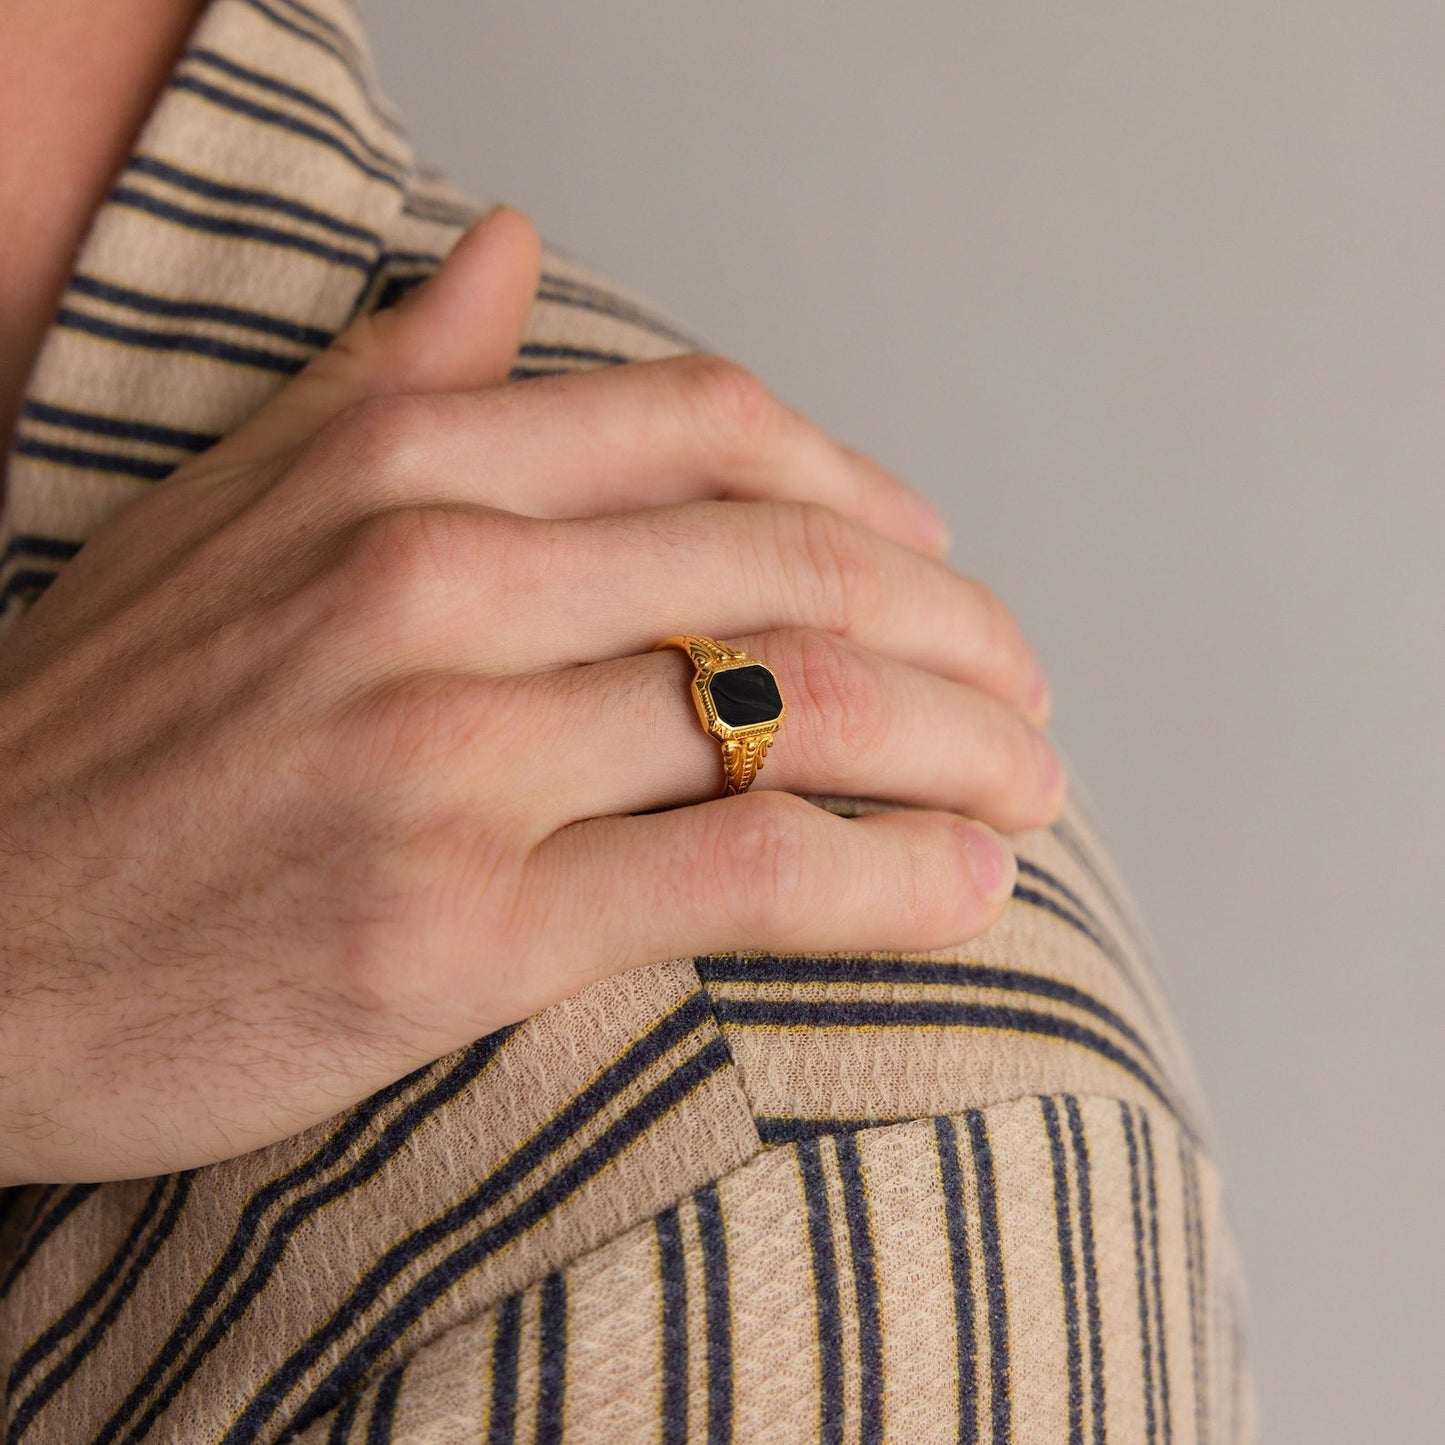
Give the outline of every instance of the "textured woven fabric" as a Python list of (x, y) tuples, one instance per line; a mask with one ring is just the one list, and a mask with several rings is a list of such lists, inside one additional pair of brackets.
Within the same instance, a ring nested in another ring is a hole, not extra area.
[[(1238, 1441), (1253, 1437), (1238, 1272), (1197, 1092), (1124, 893), (1079, 807), (1077, 780), (1068, 813), (1055, 827), (1018, 837), (1019, 886), (1000, 924), (969, 946), (934, 953), (684, 958), (617, 977), (408, 1077), (326, 1125), (224, 1164), (148, 1181), (16, 1189), (0, 1195), (0, 1396), (7, 1441), (872, 1441)], [(354, 15), (337, 0), (214, 0), (91, 230), (33, 378), (10, 460), (0, 539), (0, 615), (12, 621), (115, 509), (246, 417), (359, 311), (385, 305), (433, 269), (477, 208), (414, 157), (377, 91)], [(634, 299), (550, 250), (516, 377), (670, 355), (696, 343)], [(841, 798), (813, 799), (845, 816), (880, 805)]]

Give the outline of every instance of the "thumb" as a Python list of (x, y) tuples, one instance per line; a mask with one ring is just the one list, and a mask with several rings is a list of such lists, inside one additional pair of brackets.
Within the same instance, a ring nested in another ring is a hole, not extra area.
[(373, 396), (473, 389), (500, 385), (506, 380), (520, 345), (539, 281), (541, 242), (531, 221), (520, 211), (498, 205), (464, 232), (436, 272), (394, 307), (357, 318), (254, 416), (220, 445), (229, 463), (257, 460), (303, 442), (346, 406)]

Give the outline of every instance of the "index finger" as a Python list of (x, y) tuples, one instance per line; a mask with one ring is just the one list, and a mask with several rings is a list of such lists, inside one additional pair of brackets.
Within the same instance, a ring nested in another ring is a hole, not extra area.
[[(388, 506), (472, 502), (541, 518), (582, 518), (705, 499), (801, 501), (823, 504), (889, 538), (935, 557), (947, 550), (949, 536), (937, 511), (927, 500), (862, 453), (841, 444), (776, 396), (748, 370), (719, 356), (696, 354), (544, 377), (485, 391), (419, 395), (393, 401), (388, 408), (392, 437), (381, 437), (382, 465), (367, 466), (365, 483), (347, 487), (346, 498), (371, 510)], [(378, 438), (368, 438), (374, 462)]]

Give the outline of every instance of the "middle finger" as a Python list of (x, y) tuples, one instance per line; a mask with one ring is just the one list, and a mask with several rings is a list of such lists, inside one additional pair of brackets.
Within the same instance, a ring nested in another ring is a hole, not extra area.
[(817, 504), (701, 501), (640, 512), (565, 521), (533, 519), (479, 507), (408, 508), (371, 517), (354, 529), (348, 553), (330, 575), (344, 646), (361, 681), (427, 668), (488, 673), (527, 673), (641, 654), (662, 637), (690, 630), (721, 636), (799, 626), (828, 631), (911, 665), (979, 688), (1042, 724), (1049, 707), (1044, 675), (1009, 611), (986, 586)]

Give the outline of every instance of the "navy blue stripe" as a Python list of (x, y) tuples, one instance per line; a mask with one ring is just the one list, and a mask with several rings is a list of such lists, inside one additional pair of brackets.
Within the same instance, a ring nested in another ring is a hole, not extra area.
[(343, 1402), (332, 1421), (327, 1438), (327, 1445), (347, 1445), (360, 1402), (360, 1394), (353, 1394)]
[(1193, 1200), (1196, 1236), (1195, 1259), (1199, 1283), (1201, 1385), (1199, 1395), (1203, 1411), (1201, 1438), (1211, 1438), (1210, 1404), (1212, 1392), (1208, 1322), (1208, 1262), (1202, 1200), (1199, 1181), (1198, 1159), (1192, 1145), (1183, 1146), (1189, 1150), (1191, 1186)]
[[(298, 1434), (329, 1407), (336, 1390), (346, 1388), (356, 1376), (369, 1369), (376, 1356), (420, 1318), (459, 1279), (552, 1213), (661, 1117), (680, 1105), (700, 1084), (731, 1062), (722, 1039), (714, 1038), (645, 1096), (640, 1102), (513, 1211), (469, 1241), (427, 1272), (398, 1304), (388, 1311), (323, 1381), (287, 1427)], [(279, 1397), (270, 1384), (254, 1404), (254, 1416), (267, 1420), (275, 1407), (269, 1402)], [(256, 1425), (251, 1410), (224, 1440), (223, 1445), (235, 1445), (252, 1437), (243, 1431)]]
[[(525, 343), (519, 350), (518, 355), (529, 359), (557, 361), (566, 364), (559, 368), (525, 370), (525, 376), (547, 375), (593, 367), (605, 367), (632, 364), (632, 358), (619, 352), (541, 343)], [(381, 295), (393, 295), (396, 299), (433, 273), (429, 271), (414, 278), (393, 278), (385, 283)], [(382, 270), (388, 258), (383, 257), (377, 268)], [(386, 309), (379, 302), (377, 309)]]
[[(9, 1257), (9, 1264), (0, 1276), (0, 1300), (15, 1277), (20, 1254), (27, 1249), (32, 1238), (43, 1222), (46, 1212), (65, 1187), (57, 1183), (43, 1185), (19, 1185), (6, 1188), (0, 1195), (6, 1201), (5, 1220), (17, 1219), (23, 1207), (28, 1205), (28, 1218), (20, 1228), (15, 1249)], [(0, 555), (0, 564), (8, 559), (12, 550), (7, 547)]]
[[(1098, 862), (1077, 832), (1067, 814), (1063, 814), (1049, 830), (1106, 901), (1135, 956), (1141, 958), (1147, 955), (1147, 951), (1131, 926), (1131, 914), (1105, 876)], [(1149, 995), (1143, 992), (1137, 976), (1132, 969), (1121, 964), (1121, 968), (1140, 991), (1140, 997), (1157, 1022)]]
[(0, 589), (0, 609), (6, 607), (13, 598), (29, 594), (33, 597), (38, 597), (55, 579), (58, 573), (40, 571), (32, 569), (22, 569), (12, 574)]
[(403, 128), (387, 111), (375, 90), (366, 61), (352, 42), (328, 20), (293, 0), (279, 0), (293, 12), (301, 15), (325, 33), (319, 34), (283, 16), (263, 0), (246, 0), (251, 8), (276, 26), (314, 45), (340, 62), (363, 96), (373, 117), (379, 125), (401, 139), (405, 138)]
[[(633, 363), (633, 358), (618, 351), (558, 344), (528, 342), (520, 348), (519, 355), (531, 359), (575, 363), (579, 369), (586, 366), (619, 366)], [(365, 260), (366, 270), (387, 274), (399, 263), (415, 262), (423, 268), (414, 276), (391, 276), (386, 285), (400, 284), (408, 289), (433, 274), (440, 266), (443, 258), (421, 253), (402, 253), (388, 252), (372, 260)]]
[(340, 110), (305, 90), (291, 85), (275, 77), (242, 65), (211, 50), (197, 47), (188, 50), (182, 58), (182, 64), (194, 61), (228, 76), (283, 98), (331, 121), (340, 127), (372, 162), (398, 175), (408, 168), (405, 158), (392, 155), (376, 147), (365, 134)]
[(1100, 921), (1096, 913), (1079, 894), (1072, 889), (1054, 874), (1031, 860), (1021, 857), (1017, 860), (1019, 874), (1032, 878), (1045, 884), (1061, 895), (1074, 909), (1094, 926), (1098, 926)]
[(842, 1186), (842, 1195), (849, 1236), (858, 1320), (862, 1440), (867, 1441), (881, 1440), (884, 1402), (884, 1380), (880, 1299), (875, 1256), (864, 1176), (855, 1134), (837, 1135), (835, 1145)]
[(245, 0), (249, 7), (264, 16), (276, 26), (324, 50), (342, 63), (349, 71), (352, 66), (351, 60), (334, 44), (312, 31), (281, 15), (263, 0)]
[(556, 1271), (544, 1280), (540, 1292), (540, 1338), (539, 1385), (535, 1437), (536, 1445), (553, 1445), (563, 1439), (567, 1364), (568, 1318), (568, 1294), (566, 1276)]
[[(706, 1009), (700, 991), (663, 1019), (488, 1176), (469, 1196), (382, 1255), (327, 1323), (287, 1358), (225, 1438), (228, 1445), (251, 1439), (318, 1360), (355, 1327), (393, 1279), (431, 1249), (474, 1222), (560, 1148), (650, 1064), (705, 1021)], [(499, 1220), (477, 1233), (422, 1275), (402, 1298), (392, 1305), (315, 1388), (289, 1427), (298, 1433), (333, 1407), (337, 1399), (370, 1369), (378, 1355), (462, 1276), (565, 1201), (624, 1147), (675, 1106), (704, 1079), (730, 1062), (724, 1042), (716, 1037), (650, 1091), (567, 1164)]]
[(393, 277), (385, 280), (370, 304), (366, 309), (373, 312), (386, 310), (395, 306), (408, 294), (424, 283), (432, 272), (408, 277)]
[(1228, 1442), (1242, 1438), (1240, 1423), (1243, 1413), (1243, 1394), (1245, 1383), (1245, 1345), (1244, 1332), (1241, 1325), (1242, 1305), (1234, 1290), (1230, 1289), (1223, 1297), (1228, 1317), (1227, 1337), (1229, 1344), (1229, 1424), (1227, 1432), (1222, 1438)]
[(63, 561), (73, 558), (84, 544), (80, 542), (28, 534), (15, 534), (9, 539), (0, 555), (0, 564), (23, 552), (36, 557), (50, 558)]
[(87, 1199), (97, 1192), (99, 1184), (88, 1183), (66, 1187), (43, 1214), (48, 1195), (43, 1195), (27, 1238), (12, 1261), (0, 1286), (0, 1301), (5, 1298), (18, 1278), (54, 1231)]
[(119, 324), (63, 307), (57, 317), (57, 326), (96, 336), (101, 339), (139, 350), (191, 354), (210, 360), (240, 365), (288, 376), (298, 373), (305, 364), (303, 359), (235, 344), (207, 337), (175, 332), (163, 332)]
[(1178, 1141), (1177, 1150), (1180, 1196), (1180, 1227), (1184, 1248), (1184, 1268), (1190, 1341), (1190, 1358), (1196, 1433), (1198, 1439), (1200, 1419), (1198, 1339), (1193, 1216), (1191, 1190), (1183, 1143)]
[(951, 1119), (939, 1115), (934, 1121), (954, 1298), (958, 1391), (957, 1404), (960, 1445), (977, 1445), (980, 1425), (978, 1410), (977, 1355), (970, 1258), (964, 1211), (964, 1189), (956, 1130)]
[(1009, 1031), (1053, 1038), (1082, 1047), (1111, 1061), (1140, 1081), (1170, 1112), (1176, 1112), (1174, 1102), (1148, 1070), (1109, 1039), (1069, 1019), (1030, 1010), (978, 1003), (907, 1000), (881, 1002), (821, 1000), (817, 1001), (716, 998), (712, 1006), (722, 1026), (791, 1028), (930, 1027), (965, 1027)]
[(675, 1207), (659, 1213), (655, 1218), (661, 1303), (661, 1367), (662, 1379), (661, 1420), (663, 1445), (685, 1445), (688, 1428), (688, 1346), (685, 1263), (678, 1212)]
[(415, 272), (397, 273), (395, 268), (396, 254), (383, 252), (378, 254), (370, 273), (367, 285), (356, 298), (352, 313), (353, 318), (359, 315), (389, 309), (436, 272), (442, 262), (442, 257), (427, 256), (425, 265)]
[(14, 453), (31, 459), (111, 474), (130, 476), (150, 481), (162, 480), (176, 469), (177, 461), (162, 462), (148, 458), (136, 457), (49, 442), (21, 434), (16, 438), (13, 448)]
[(543, 284), (536, 293), (538, 300), (606, 316), (623, 322), (660, 339), (684, 347), (688, 352), (702, 349), (698, 341), (668, 326), (645, 313), (617, 302), (607, 303), (603, 301), (558, 290)]
[(844, 1398), (841, 1313), (837, 1265), (819, 1145), (814, 1139), (801, 1140), (796, 1149), (806, 1208), (814, 1288), (814, 1302), (819, 1351), (820, 1441), (825, 1445), (840, 1445), (843, 1438)]
[(229, 1244), (141, 1378), (103, 1428), (97, 1442), (110, 1441), (174, 1366), (176, 1372), (131, 1433), (131, 1439), (142, 1436), (271, 1279), (296, 1230), (320, 1209), (373, 1176), (406, 1145), (413, 1131), (478, 1077), (514, 1030), (506, 1028), (471, 1045), (452, 1068), (404, 1108), (344, 1172), (290, 1202), (275, 1221), (248, 1273), (233, 1290), (230, 1300), (202, 1337), (196, 1337), (208, 1313), (236, 1279), (268, 1212), (288, 1194), (316, 1183), (348, 1154), (355, 1143), (373, 1130), (380, 1112), (417, 1085), (430, 1069), (419, 1070), (367, 1099), (307, 1158), (254, 1193), (241, 1210)]
[(125, 166), (128, 172), (148, 176), (175, 187), (209, 199), (263, 210), (311, 224), (340, 236), (363, 243), (373, 251), (380, 251), (384, 239), (375, 231), (344, 220), (300, 201), (268, 191), (221, 182), (149, 156), (137, 155)]
[(176, 1228), (189, 1193), (195, 1170), (168, 1177), (175, 1183), (166, 1210), (131, 1264), (125, 1276), (105, 1307), (73, 1348), (37, 1385), (30, 1395), (14, 1412), (7, 1437), (10, 1442), (18, 1440), (53, 1396), (71, 1377), (101, 1339), (134, 1292), (154, 1257)]
[(433, 252), (425, 251), (387, 250), (378, 261), (387, 265), (416, 265), (427, 271), (433, 271), (441, 265), (443, 257)]
[(1010, 1352), (1006, 1295), (993, 1159), (983, 1111), (970, 1110), (965, 1115), (975, 1176), (989, 1321), (992, 1445), (1002, 1445), (1011, 1438)]
[[(1101, 894), (1120, 923), (1127, 923), (1129, 911), (1103, 874), (1095, 858), (1067, 813), (1058, 818), (1049, 830)], [(1138, 943), (1131, 938), (1131, 943)]]
[(1101, 933), (1086, 920), (1056, 900), (1038, 891), (1016, 883), (1012, 898), (1049, 913), (1086, 938), (1117, 968), (1121, 975), (1134, 987), (1138, 986), (1127, 959), (1116, 943)]
[[(331, 40), (337, 48), (329, 52), (338, 58), (353, 61), (358, 59), (356, 49), (350, 38), (330, 20), (298, 0), (276, 0), (284, 7), (300, 17)], [(311, 32), (304, 32), (307, 39), (316, 40), (322, 38)], [(275, 13), (261, 5), (255, 7), (270, 15)]]
[(191, 75), (178, 74), (170, 82), (171, 88), (193, 94), (219, 107), (261, 123), (319, 144), (341, 156), (360, 172), (377, 181), (398, 190), (402, 187), (398, 172), (394, 167), (382, 168), (361, 155), (348, 143), (332, 133), (299, 118), (227, 91)]
[(492, 1360), (488, 1442), (492, 1445), (511, 1445), (515, 1438), (521, 1327), (521, 1295), (515, 1294), (505, 1299), (497, 1310)]
[(71, 278), (68, 289), (76, 294), (148, 314), (177, 319), (209, 321), (280, 338), (313, 349), (321, 349), (329, 345), (334, 338), (331, 332), (282, 317), (213, 302), (186, 301), (158, 296), (105, 282), (85, 275), (77, 274)]
[[(696, 338), (675, 329), (650, 312), (629, 303), (610, 292), (562, 277), (543, 272), (537, 294), (538, 299), (610, 316), (693, 351), (702, 350), (702, 343)], [(395, 276), (397, 284), (415, 284), (438, 268), (444, 257), (433, 253), (417, 251), (393, 251), (382, 258), (388, 266), (417, 265), (421, 270), (414, 276)], [(471, 214), (459, 213), (454, 219), (438, 220), (438, 224), (466, 224), (472, 219)], [(402, 208), (406, 212), (414, 202), (408, 201)], [(619, 361), (631, 361), (627, 356)], [(612, 353), (598, 353), (611, 357)]]
[(419, 194), (414, 191), (409, 193), (402, 206), (403, 214), (425, 222), (450, 227), (464, 228), (477, 218), (478, 212), (464, 207)]
[(540, 279), (539, 297), (615, 317), (677, 344), (689, 351), (700, 351), (704, 347), (700, 340), (671, 326), (660, 317), (604, 289), (553, 273), (543, 272)]
[(546, 345), (538, 343), (527, 343), (521, 346), (518, 355), (529, 359), (561, 361), (582, 366), (618, 366), (628, 364), (633, 360), (626, 355), (616, 352), (562, 345)]
[(350, 56), (356, 58), (356, 49), (349, 36), (325, 16), (299, 0), (277, 0), (286, 8), (294, 12), (313, 25), (320, 31), (329, 36)]
[(1139, 1119), (1145, 1159), (1150, 1246), (1154, 1299), (1155, 1329), (1159, 1363), (1161, 1407), (1164, 1440), (1167, 1445), (1172, 1441), (1172, 1425), (1167, 1353), (1163, 1313), (1163, 1302), (1156, 1169), (1151, 1130), (1147, 1113), (1141, 1109)]
[[(1114, 967), (1156, 1026), (1160, 1023), (1158, 1013), (1133, 963), (1113, 935), (1103, 929), (1094, 911), (1084, 907), (1084, 917), (1034, 889), (1016, 883), (1013, 898), (1049, 913), (1090, 941)], [(1029, 870), (1069, 897), (1069, 891), (1061, 882), (1034, 865)]]
[(64, 426), (96, 435), (171, 447), (190, 452), (200, 452), (208, 449), (220, 440), (219, 436), (190, 431), (130, 418), (122, 418), (57, 406), (35, 400), (27, 400), (22, 409), (22, 418), (52, 425)]
[(743, 956), (737, 954), (700, 956), (694, 963), (704, 983), (769, 984), (773, 983), (847, 985), (866, 984), (916, 984), (993, 989), (1043, 997), (1071, 1005), (1102, 1020), (1132, 1043), (1156, 1070), (1160, 1067), (1148, 1044), (1120, 1015), (1091, 995), (1060, 980), (1021, 970), (965, 963), (873, 957), (819, 956)]
[(1130, 1187), (1142, 1373), (1144, 1391), (1147, 1440), (1151, 1445), (1157, 1440), (1157, 1424), (1153, 1378), (1153, 1354), (1144, 1253), (1139, 1151), (1129, 1105), (1121, 1100), (1119, 1105), (1130, 1171)]
[(1072, 1225), (1068, 1190), (1067, 1163), (1054, 1100), (1044, 1095), (1040, 1100), (1051, 1151), (1058, 1250), (1065, 1326), (1068, 1382), (1069, 1445), (1083, 1445), (1083, 1399), (1082, 1360), (1077, 1302), (1077, 1286), (1072, 1240)]
[(1106, 1412), (1104, 1344), (1102, 1329), (1092, 1205), (1091, 1167), (1081, 1113), (1075, 1096), (1065, 1095), (1063, 1101), (1068, 1120), (1078, 1186), (1082, 1258), (1091, 1378), (1091, 1413), (1093, 1445), (1104, 1445)]
[(755, 1123), (762, 1142), (769, 1145), (780, 1145), (847, 1132), (877, 1127), (885, 1127), (907, 1121), (898, 1117), (870, 1118), (827, 1118), (784, 1116), (755, 1116)]
[(707, 1367), (707, 1445), (725, 1445), (732, 1440), (733, 1404), (732, 1324), (726, 1237), (719, 1196), (715, 1186), (708, 1186), (697, 1193), (694, 1198), (702, 1262)]
[(21, 1386), (34, 1369), (82, 1326), (94, 1308), (109, 1291), (133, 1256), (143, 1233), (155, 1223), (160, 1202), (170, 1182), (167, 1177), (158, 1178), (143, 1201), (129, 1230), (106, 1264), (92, 1280), (88, 1288), (23, 1351), (12, 1366), (7, 1383), (7, 1399), (16, 1399)]
[(366, 1436), (367, 1445), (389, 1445), (393, 1438), (396, 1409), (408, 1361), (403, 1361), (384, 1377), (377, 1390)]
[[(15, 1213), (23, 1202), (29, 1205), (27, 1222), (22, 1226), (16, 1250), (4, 1277), (4, 1284), (0, 1288), (1, 1300), (15, 1272), (16, 1262), (21, 1252), (27, 1250), (34, 1235), (43, 1225), (47, 1212), (67, 1187), (61, 1184), (53, 1183), (44, 1185), (15, 1186), (5, 1190), (5, 1198), (10, 1201), (9, 1213)], [(12, 548), (8, 546), (0, 556), (1, 563), (12, 555)]]
[(120, 185), (111, 192), (108, 202), (140, 211), (190, 230), (253, 242), (299, 252), (345, 268), (367, 273), (374, 263), (370, 255), (334, 245), (304, 234), (249, 220), (197, 211), (125, 185)]
[(1178, 1149), (1183, 1200), (1195, 1410), (1197, 1440), (1212, 1439), (1209, 1429), (1207, 1343), (1204, 1315), (1205, 1308), (1204, 1297), (1206, 1274), (1201, 1212), (1196, 1163), (1192, 1150), (1180, 1139)]

